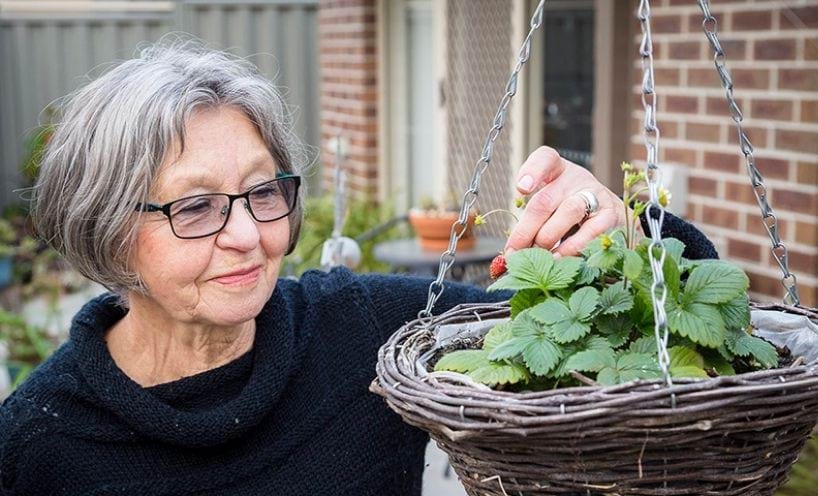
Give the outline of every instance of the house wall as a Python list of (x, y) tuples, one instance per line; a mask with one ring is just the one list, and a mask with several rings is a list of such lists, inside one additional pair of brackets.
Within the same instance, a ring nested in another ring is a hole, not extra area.
[(320, 0), (318, 17), (319, 35), (319, 66), (321, 77), (320, 99), (321, 161), (324, 187), (328, 188), (332, 183), (332, 173), (334, 169), (334, 149), (330, 148), (329, 141), (338, 135), (348, 140), (347, 157), (344, 166), (347, 173), (347, 188), (355, 196), (374, 198), (378, 188), (378, 88), (376, 42), (376, 0)]
[[(713, 1), (711, 9), (718, 21), (718, 27), (735, 87), (734, 92), (745, 118), (745, 128), (754, 147), (756, 163), (764, 177), (779, 224), (781, 237), (789, 252), (789, 268), (797, 275), (802, 303), (818, 306), (818, 0), (732, 1)], [(739, 263), (749, 273), (753, 296), (776, 300), (782, 298), (781, 272), (770, 251), (770, 244), (737, 142), (737, 131), (729, 116), (725, 95), (714, 69), (712, 51), (701, 29), (702, 15), (694, 0), (660, 0), (652, 2), (652, 27), (654, 44), (662, 163), (676, 164), (689, 170), (687, 216), (714, 241), (722, 257)], [(642, 116), (640, 59), (634, 57), (631, 156), (642, 161), (645, 156), (641, 135)], [(634, 37), (634, 46), (641, 40), (641, 33)]]

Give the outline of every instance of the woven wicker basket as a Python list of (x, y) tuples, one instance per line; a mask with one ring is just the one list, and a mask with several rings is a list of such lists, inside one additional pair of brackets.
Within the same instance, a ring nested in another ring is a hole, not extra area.
[[(738, 496), (771, 495), (786, 480), (788, 472), (818, 419), (818, 364), (802, 365), (704, 380), (676, 379), (670, 389), (660, 380), (635, 382), (611, 387), (579, 387), (527, 393), (497, 392), (455, 373), (428, 373), (424, 362), (434, 360), (442, 351), (436, 351), (438, 326), (509, 317), (508, 305), (462, 305), (435, 318), (430, 331), (415, 320), (402, 328), (380, 349), (377, 374), (370, 389), (382, 396), (405, 421), (428, 432), (448, 456), (469, 495), (734, 495)], [(815, 311), (775, 304), (776, 310), (818, 317)], [(479, 344), (480, 336), (461, 337), (459, 347)]]

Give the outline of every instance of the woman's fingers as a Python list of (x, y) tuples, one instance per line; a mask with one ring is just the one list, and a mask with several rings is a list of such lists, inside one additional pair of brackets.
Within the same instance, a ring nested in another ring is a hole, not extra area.
[(534, 239), (534, 245), (548, 249), (553, 248), (567, 233), (584, 219), (586, 215), (586, 204), (583, 198), (575, 194), (567, 197), (559, 206), (551, 217), (546, 220), (537, 233)]
[(531, 153), (519, 171), (516, 184), (518, 192), (523, 195), (528, 195), (535, 191), (541, 186), (552, 182), (562, 175), (566, 167), (566, 163), (553, 148), (542, 146)]
[(579, 254), (582, 249), (592, 240), (609, 229), (617, 225), (617, 216), (610, 210), (603, 210), (592, 216), (582, 223), (576, 233), (563, 240), (560, 244), (553, 252), (562, 256), (573, 256)]

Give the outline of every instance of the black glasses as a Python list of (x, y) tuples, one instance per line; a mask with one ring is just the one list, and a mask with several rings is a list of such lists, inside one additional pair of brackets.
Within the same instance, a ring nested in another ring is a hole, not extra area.
[(217, 233), (223, 229), (229, 218), (233, 203), (236, 199), (243, 199), (245, 208), (257, 222), (272, 222), (285, 217), (291, 213), (295, 207), (301, 178), (297, 176), (285, 176), (257, 185), (243, 193), (234, 195), (223, 193), (204, 194), (187, 197), (172, 201), (163, 205), (147, 204), (137, 204), (136, 210), (143, 212), (161, 212), (168, 217), (174, 235), (182, 239), (193, 239), (206, 237)]

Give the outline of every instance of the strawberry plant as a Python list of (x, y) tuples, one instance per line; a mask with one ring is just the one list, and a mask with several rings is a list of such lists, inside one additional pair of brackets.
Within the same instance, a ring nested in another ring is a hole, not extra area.
[[(480, 348), (456, 350), (441, 356), (434, 369), (466, 373), (474, 380), (498, 388), (542, 389), (593, 381), (603, 385), (613, 385), (639, 379), (661, 378), (657, 356), (651, 295), (652, 276), (648, 256), (650, 240), (637, 240), (636, 222), (646, 206), (638, 198), (644, 191), (644, 174), (623, 163), (626, 213), (626, 225), (601, 235), (593, 241), (577, 257), (556, 257), (548, 250), (532, 247), (504, 256), (504, 274), (489, 287), (489, 291), (506, 290), (516, 291), (510, 300), (511, 320), (493, 327), (480, 342)], [(702, 378), (777, 366), (778, 355), (775, 347), (751, 333), (748, 291), (749, 280), (739, 267), (720, 260), (690, 260), (682, 256), (685, 246), (677, 238), (664, 239), (666, 254), (663, 271), (668, 293), (666, 303), (670, 339), (668, 344), (671, 376)]]

